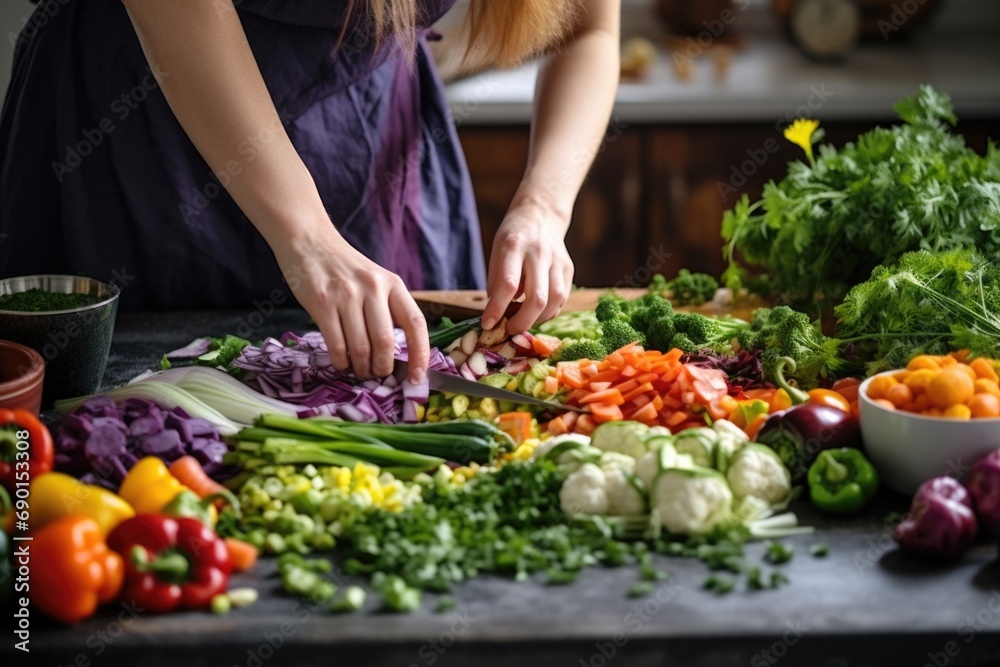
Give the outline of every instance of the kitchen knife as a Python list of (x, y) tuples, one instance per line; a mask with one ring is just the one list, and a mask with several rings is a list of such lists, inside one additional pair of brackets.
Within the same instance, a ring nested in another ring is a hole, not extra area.
[[(586, 413), (588, 409), (565, 405), (554, 401), (547, 401), (508, 390), (490, 386), (484, 383), (473, 381), (463, 377), (437, 371), (430, 370), (427, 372), (430, 389), (439, 391), (511, 402), (519, 404), (526, 404), (558, 410)], [(396, 360), (393, 375), (400, 381), (408, 376), (408, 362)]]

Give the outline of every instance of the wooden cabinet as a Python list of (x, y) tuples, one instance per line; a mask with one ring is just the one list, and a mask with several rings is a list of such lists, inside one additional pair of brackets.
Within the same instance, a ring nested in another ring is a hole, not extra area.
[[(576, 285), (596, 287), (610, 285), (633, 286), (646, 284), (654, 271), (671, 277), (682, 267), (718, 275), (723, 271), (720, 231), (722, 215), (744, 192), (757, 199), (768, 179), (782, 179), (788, 161), (801, 158), (801, 149), (788, 143), (772, 124), (671, 126), (631, 125), (609, 133), (578, 198), (567, 243), (576, 265)], [(477, 198), (487, 258), (492, 239), (520, 180), (527, 154), (528, 127), (465, 126), (459, 129)], [(993, 122), (968, 122), (959, 127), (972, 147), (984, 153), (988, 136), (1000, 137), (1000, 124)], [(840, 146), (871, 127), (871, 123), (824, 123), (828, 141)]]

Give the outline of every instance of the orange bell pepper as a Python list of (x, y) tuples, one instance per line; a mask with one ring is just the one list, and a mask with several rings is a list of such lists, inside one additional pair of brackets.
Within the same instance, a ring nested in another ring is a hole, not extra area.
[(100, 527), (94, 519), (80, 515), (70, 515), (56, 520), (34, 533), (31, 545), (32, 565), (29, 580), (32, 604), (49, 616), (65, 623), (76, 623), (93, 615), (100, 604), (112, 601), (119, 595), (123, 585), (124, 565), (121, 557), (107, 546)]

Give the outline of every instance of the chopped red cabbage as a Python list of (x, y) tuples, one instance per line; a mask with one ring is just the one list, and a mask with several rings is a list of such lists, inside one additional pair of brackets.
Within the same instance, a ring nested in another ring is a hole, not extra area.
[(181, 361), (194, 359), (210, 351), (212, 340), (209, 336), (201, 338), (197, 338), (187, 345), (181, 348), (169, 352), (165, 355), (168, 360), (176, 360)]
[[(263, 394), (303, 407), (298, 413), (299, 417), (322, 416), (336, 416), (349, 421), (395, 423), (401, 421), (416, 422), (416, 405), (426, 403), (429, 392), (426, 382), (422, 387), (407, 386), (409, 382), (400, 383), (392, 376), (379, 380), (362, 381), (349, 372), (340, 372), (333, 367), (325, 341), (319, 332), (310, 332), (300, 335), (289, 332), (278, 338), (267, 338), (259, 347), (247, 346), (231, 365), (244, 371), (243, 381)], [(434, 347), (431, 351), (429, 369), (458, 375), (453, 361)], [(394, 359), (406, 361), (409, 357), (403, 332), (398, 328), (395, 332)]]

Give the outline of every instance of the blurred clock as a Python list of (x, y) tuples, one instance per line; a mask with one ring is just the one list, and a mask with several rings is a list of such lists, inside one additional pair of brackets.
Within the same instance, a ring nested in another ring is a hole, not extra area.
[(788, 16), (788, 28), (792, 41), (803, 54), (815, 60), (823, 62), (842, 62), (853, 52), (860, 40), (862, 33), (861, 11), (857, 0), (793, 0), (790, 4)]

